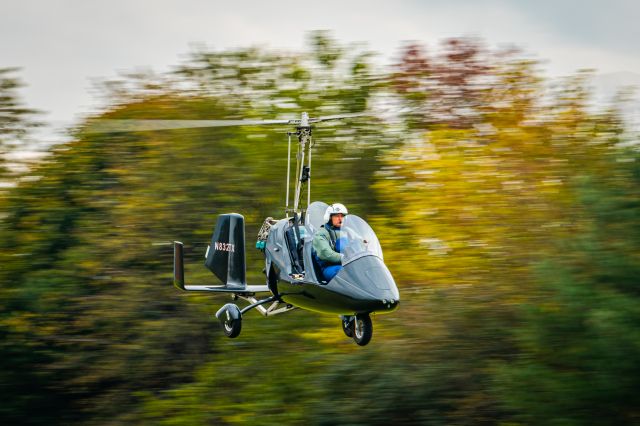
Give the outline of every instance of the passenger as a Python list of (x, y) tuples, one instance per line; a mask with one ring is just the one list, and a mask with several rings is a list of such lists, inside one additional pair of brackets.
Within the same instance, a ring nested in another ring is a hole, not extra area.
[(321, 269), (325, 280), (330, 281), (339, 271), (342, 267), (341, 262), (344, 256), (340, 251), (340, 232), (345, 217), (348, 213), (347, 208), (342, 204), (336, 203), (327, 207), (324, 216), (325, 223), (316, 233), (312, 243), (316, 258)]

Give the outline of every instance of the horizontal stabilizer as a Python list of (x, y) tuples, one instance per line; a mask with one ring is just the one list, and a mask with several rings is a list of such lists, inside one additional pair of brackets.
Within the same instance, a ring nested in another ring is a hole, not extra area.
[(236, 289), (223, 286), (201, 285), (185, 285), (183, 290), (192, 291), (207, 291), (211, 292), (232, 293), (236, 293), (240, 294), (245, 293), (253, 293), (268, 292), (270, 291), (267, 285), (248, 285), (245, 287), (240, 289)]
[(245, 285), (240, 287), (211, 285), (185, 285), (183, 257), (183, 243), (174, 240), (174, 275), (173, 282), (176, 287), (182, 290), (189, 291), (200, 291), (226, 293), (247, 294), (265, 292), (269, 292), (270, 291), (267, 285)]

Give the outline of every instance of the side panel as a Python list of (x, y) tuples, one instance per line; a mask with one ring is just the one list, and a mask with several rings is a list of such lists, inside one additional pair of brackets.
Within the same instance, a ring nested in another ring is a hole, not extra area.
[(244, 217), (240, 214), (232, 213), (230, 214), (224, 214), (219, 216), (206, 257), (205, 266), (215, 274), (222, 283), (231, 288), (244, 288), (246, 284), (245, 245)]
[(285, 231), (288, 224), (288, 219), (280, 219), (277, 223), (271, 230), (267, 242), (265, 254), (278, 274), (278, 279), (283, 280), (289, 279), (288, 274), (291, 272), (292, 268), (291, 262), (288, 253), (288, 249), (285, 240)]
[(283, 301), (303, 309), (326, 314), (351, 315), (355, 313), (366, 312), (374, 311), (368, 302), (332, 289), (326, 286), (308, 282), (300, 283), (293, 283), (281, 280), (278, 284), (278, 291)]
[(396, 310), (400, 301), (399, 293), (391, 275), (382, 261), (374, 256), (368, 256), (353, 261), (342, 269), (338, 273), (330, 282), (324, 285), (307, 282), (279, 282), (278, 290), (283, 300), (301, 308), (319, 312), (350, 315), (356, 313), (366, 313), (370, 312), (387, 313)]

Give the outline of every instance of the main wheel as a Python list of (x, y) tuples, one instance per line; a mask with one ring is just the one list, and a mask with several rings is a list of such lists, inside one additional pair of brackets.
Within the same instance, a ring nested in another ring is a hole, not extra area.
[(373, 329), (372, 322), (369, 314), (358, 314), (355, 319), (352, 323), (353, 331), (353, 338), (356, 343), (361, 346), (364, 346), (368, 344), (372, 337)]
[(341, 323), (344, 334), (348, 337), (353, 337), (353, 317), (351, 316), (341, 316)]
[(235, 319), (226, 319), (222, 322), (222, 326), (224, 334), (230, 338), (235, 338), (240, 334), (242, 326), (241, 318)]

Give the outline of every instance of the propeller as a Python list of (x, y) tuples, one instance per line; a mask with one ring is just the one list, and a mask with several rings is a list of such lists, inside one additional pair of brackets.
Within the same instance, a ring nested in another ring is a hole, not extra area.
[[(327, 116), (314, 118), (309, 118), (308, 121), (310, 123), (320, 122), (339, 119), (352, 118), (370, 115), (371, 114), (363, 113), (352, 113), (350, 114), (344, 114)], [(307, 113), (303, 113), (304, 116)]]
[(194, 128), (221, 127), (284, 124), (295, 125), (301, 127), (308, 127), (311, 123), (315, 123), (324, 121), (357, 117), (367, 115), (362, 113), (335, 115), (315, 118), (309, 118), (307, 113), (302, 113), (301, 119), (257, 120), (191, 120), (137, 119), (100, 119), (91, 121), (86, 128), (86, 133), (105, 133), (126, 132), (149, 131)]

